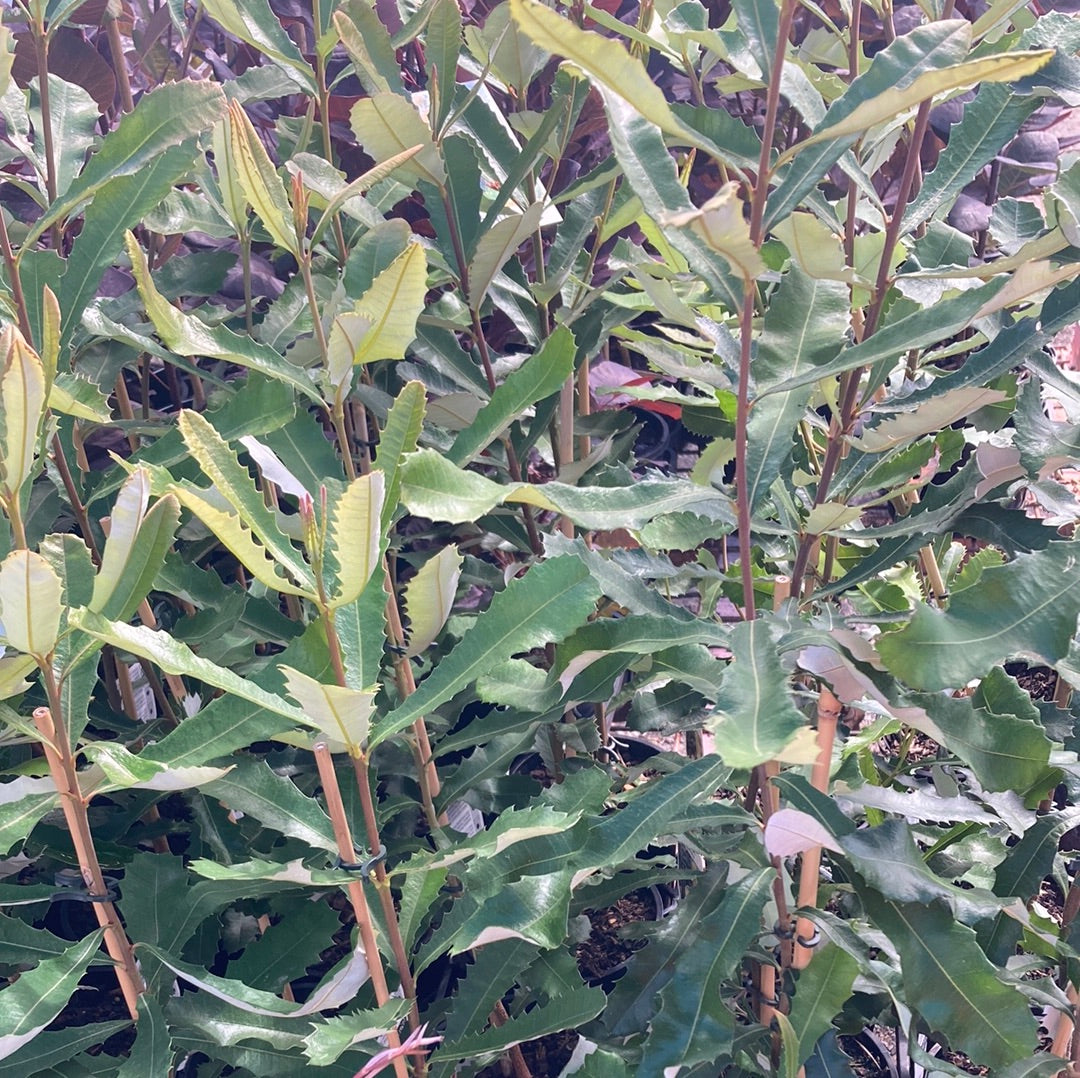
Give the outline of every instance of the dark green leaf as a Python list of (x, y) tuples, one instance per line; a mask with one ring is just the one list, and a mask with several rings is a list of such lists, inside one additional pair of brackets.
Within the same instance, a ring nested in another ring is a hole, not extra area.
[(944, 612), (920, 604), (907, 627), (879, 638), (878, 650), (891, 673), (916, 689), (935, 690), (961, 686), (1012, 656), (1024, 654), (1051, 665), (1066, 655), (1080, 609), (1080, 562), (1071, 543), (1051, 543), (1045, 550), (1020, 555), (1007, 565), (985, 569), (978, 586), (957, 594)]
[(556, 558), (535, 566), (496, 595), (487, 610), (477, 618), (474, 625), (405, 703), (374, 724), (371, 743), (376, 744), (391, 736), (454, 695), (492, 667), (518, 652), (562, 639), (589, 616), (599, 595), (599, 589), (589, 578), (585, 566), (573, 558)]
[(735, 1026), (733, 1015), (723, 1002), (720, 992), (721, 982), (732, 976), (751, 941), (759, 933), (763, 910), (772, 882), (773, 870), (769, 868), (751, 872), (730, 888), (722, 903), (706, 923), (710, 943), (686, 950), (680, 963), (677, 978), (660, 991), (660, 1010), (651, 1023), (641, 1062), (641, 1073), (661, 1075), (665, 1068), (712, 1061), (731, 1047)]

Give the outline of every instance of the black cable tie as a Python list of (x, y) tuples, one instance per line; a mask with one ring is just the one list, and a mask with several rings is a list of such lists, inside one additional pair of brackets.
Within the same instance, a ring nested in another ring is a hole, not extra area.
[(385, 861), (387, 854), (386, 846), (382, 843), (377, 853), (365, 860), (351, 863), (343, 861), (339, 854), (333, 867), (343, 871), (360, 875), (368, 875), (381, 862)]
[(773, 935), (782, 940), (790, 940), (795, 938), (795, 928), (789, 921), (789, 927), (786, 929), (782, 928), (778, 920), (774, 925), (772, 931)]
[(808, 939), (801, 936), (796, 937), (796, 941), (798, 945), (806, 949), (812, 949), (817, 947), (821, 941), (821, 934), (819, 930), (815, 929), (813, 933)]
[(365, 862), (344, 862), (340, 855), (335, 860), (333, 867), (334, 869), (352, 873), (363, 873), (365, 866)]
[(104, 894), (91, 894), (80, 871), (75, 869), (64, 869), (57, 872), (54, 877), (54, 883), (60, 889), (50, 896), (51, 901), (64, 900), (102, 904), (116, 901), (119, 896), (117, 888), (119, 881), (112, 877), (102, 877), (106, 889)]

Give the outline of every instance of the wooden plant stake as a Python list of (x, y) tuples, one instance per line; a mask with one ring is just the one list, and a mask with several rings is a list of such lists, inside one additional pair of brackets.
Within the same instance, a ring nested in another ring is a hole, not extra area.
[[(821, 685), (817, 710), (817, 732), (818, 754), (812, 773), (811, 782), (814, 788), (823, 793), (828, 793), (829, 776), (838, 719), (841, 711), (841, 704), (828, 688)], [(799, 907), (816, 907), (820, 872), (821, 846), (816, 846), (803, 853), (801, 860), (798, 900)], [(791, 966), (796, 969), (804, 969), (813, 957), (813, 947), (805, 944), (816, 938), (817, 928), (808, 918), (800, 917), (796, 920), (794, 952)]]
[[(341, 859), (351, 864), (355, 857), (353, 842), (343, 803), (331, 753), (326, 743), (319, 741), (313, 748), (329, 816), (331, 820)], [(377, 1003), (381, 1006), (390, 1000), (390, 996), (383, 966), (367, 904), (363, 881), (351, 878), (347, 888), (368, 964)], [(394, 1071), (398, 1078), (408, 1078), (408, 1072), (404, 1058), (398, 1056), (393, 1059)], [(387, 1033), (388, 1046), (399, 1049), (401, 1043), (396, 1028)]]
[[(778, 998), (778, 980), (776, 967), (768, 964), (760, 965), (758, 978), (759, 996), (759, 1022), (767, 1027), (771, 1026), (776, 1010), (775, 1002)], [(780, 774), (780, 761), (770, 760), (759, 766), (758, 783), (762, 809), (763, 823), (767, 824), (770, 818), (780, 807), (779, 792), (772, 781)], [(777, 873), (775, 888), (780, 931), (787, 931), (790, 921), (783, 895), (784, 884), (782, 876), (782, 866), (779, 858), (775, 858)], [(790, 577), (780, 576), (774, 581), (773, 610), (777, 610), (790, 595)]]
[(64, 818), (79, 860), (79, 867), (98, 923), (104, 930), (104, 941), (107, 951), (116, 963), (115, 972), (123, 998), (133, 1021), (138, 1019), (138, 999), (145, 987), (134, 960), (132, 948), (112, 901), (96, 854), (87, 814), (88, 799), (84, 797), (79, 786), (75, 761), (68, 744), (66, 730), (54, 722), (50, 707), (38, 707), (32, 714), (33, 720), (42, 737), (42, 746), (53, 778), (58, 788)]

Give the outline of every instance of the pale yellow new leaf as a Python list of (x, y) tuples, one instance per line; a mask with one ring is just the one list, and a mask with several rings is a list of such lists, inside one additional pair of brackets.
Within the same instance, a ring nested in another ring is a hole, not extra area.
[(351, 311), (337, 316), (332, 324), (329, 345), (328, 378), (333, 387), (341, 387), (346, 383), (352, 366), (384, 359), (402, 359), (416, 335), (416, 322), (424, 307), (427, 276), (426, 256), (418, 243), (411, 244), (379, 275)]
[(8, 498), (14, 497), (33, 469), (41, 422), (45, 411), (47, 395), (45, 371), (41, 362), (16, 327), (8, 325), (0, 336), (0, 355), (3, 365), (0, 381), (0, 473), (4, 479), (0, 491)]
[(637, 113), (683, 144), (697, 147), (720, 159), (725, 156), (716, 145), (678, 119), (661, 90), (649, 74), (642, 62), (617, 41), (580, 28), (537, 0), (510, 0), (511, 13), (520, 30), (539, 47), (576, 65), (590, 78), (631, 104)]
[(42, 346), (40, 357), (45, 374), (46, 386), (51, 389), (56, 377), (59, 359), (61, 335), (61, 313), (58, 301), (52, 289), (46, 284), (43, 288), (42, 317)]
[(285, 676), (288, 691), (303, 711), (310, 725), (318, 730), (331, 752), (346, 751), (355, 757), (360, 755), (368, 738), (371, 716), (374, 710), (375, 691), (363, 691), (340, 686), (324, 684), (282, 663), (279, 668)]
[(687, 228), (704, 240), (706, 244), (725, 258), (733, 270), (746, 279), (754, 279), (764, 271), (765, 267), (760, 255), (750, 239), (749, 225), (743, 214), (743, 204), (738, 194), (739, 183), (732, 181), (721, 187), (717, 193), (699, 208), (662, 217), (659, 222), (666, 228)]
[(449, 617), (461, 571), (463, 557), (455, 546), (447, 546), (424, 564), (404, 591), (404, 602), (411, 625), (407, 653), (408, 658), (419, 655), (434, 641)]
[(328, 551), (337, 562), (338, 570), (336, 585), (330, 604), (331, 609), (350, 603), (359, 597), (379, 563), (381, 548), (381, 515), (385, 492), (384, 472), (377, 470), (352, 480), (336, 503), (327, 536)]
[(1014, 52), (965, 62), (945, 68), (926, 72), (916, 78), (907, 86), (899, 89), (893, 88), (862, 103), (843, 119), (818, 131), (783, 154), (779, 160), (778, 165), (790, 160), (803, 148), (816, 143), (859, 133), (896, 117), (926, 100), (942, 94), (987, 82), (1010, 82), (1035, 73), (1055, 55), (1052, 49)]
[(528, 207), (523, 214), (514, 214), (504, 218), (486, 231), (477, 244), (475, 253), (469, 265), (469, 287), (468, 302), (473, 309), (478, 309), (497, 272), (528, 237), (535, 233), (543, 212), (543, 203), (537, 202)]
[(151, 478), (147, 469), (137, 468), (125, 481), (118, 495), (112, 511), (107, 539), (102, 557), (101, 567), (95, 579), (90, 609), (100, 612), (126, 570), (130, 556), (146, 514), (151, 490)]
[(62, 610), (62, 585), (60, 579), (46, 560), (35, 552), (20, 549), (11, 552), (0, 565), (0, 618), (6, 643), (18, 651), (41, 658), (51, 653), (57, 641)]
[(300, 252), (297, 238), (293, 224), (292, 209), (283, 183), (244, 110), (237, 102), (233, 100), (229, 106), (229, 135), (232, 152), (232, 163), (237, 171), (237, 178), (245, 196), (276, 243), (299, 258)]
[(245, 526), (238, 515), (213, 504), (206, 496), (207, 492), (202, 492), (178, 485), (171, 489), (180, 503), (196, 515), (217, 537), (222, 543), (244, 566), (256, 580), (273, 590), (296, 595), (310, 596), (310, 591), (288, 580), (278, 572), (276, 563), (263, 546), (256, 543), (251, 531)]
[(244, 230), (247, 218), (248, 201), (240, 184), (238, 167), (235, 158), (231, 134), (231, 118), (225, 118), (215, 124), (212, 134), (212, 143), (214, 155), (214, 162), (223, 205), (230, 220), (238, 232)]
[(11, 654), (0, 657), (0, 701), (14, 696), (19, 695), (31, 688), (31, 683), (26, 680), (26, 675), (36, 667), (36, 662), (32, 656)]
[(852, 270), (846, 266), (843, 248), (839, 237), (813, 213), (798, 211), (772, 226), (772, 232), (785, 244), (794, 260), (807, 275), (816, 279), (852, 281)]
[(352, 108), (350, 115), (351, 126), (358, 141), (367, 153), (379, 162), (394, 158), (414, 148), (420, 147), (409, 160), (402, 162), (398, 170), (402, 177), (424, 180), (436, 186), (441, 186), (446, 177), (444, 164), (432, 138), (430, 128), (409, 100), (399, 94), (384, 92), (360, 100)]

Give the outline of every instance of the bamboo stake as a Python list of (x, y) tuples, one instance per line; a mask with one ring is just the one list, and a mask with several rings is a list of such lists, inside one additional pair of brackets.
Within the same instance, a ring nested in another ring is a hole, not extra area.
[[(833, 747), (841, 704), (828, 688), (822, 685), (820, 689), (817, 712), (817, 731), (818, 755), (813, 768), (811, 783), (820, 792), (827, 793), (828, 789)], [(816, 907), (820, 872), (821, 846), (816, 846), (804, 852), (801, 861), (798, 901), (800, 907)], [(813, 947), (806, 946), (803, 941), (810, 941), (816, 934), (815, 924), (806, 917), (798, 917), (796, 922), (794, 951), (792, 965), (796, 969), (803, 969), (808, 965), (813, 955)]]
[[(778, 999), (778, 983), (777, 971), (774, 966), (766, 964), (759, 968), (759, 1021), (767, 1027), (771, 1025), (777, 1011), (773, 1001)], [(772, 782), (780, 773), (780, 761), (770, 760), (762, 764), (759, 774), (759, 792), (761, 800), (763, 820), (766, 824), (771, 816), (779, 810), (779, 792)], [(774, 582), (773, 607), (775, 611), (790, 595), (790, 577), (778, 576)], [(777, 892), (783, 889), (782, 869), (777, 857)], [(778, 905), (778, 915), (787, 912)], [(788, 925), (782, 922), (781, 929), (786, 930)], [(783, 921), (789, 920), (784, 916)]]
[[(341, 858), (350, 864), (355, 856), (353, 842), (343, 803), (331, 753), (325, 742), (319, 742), (312, 746), (328, 811)], [(347, 888), (367, 961), (378, 1006), (385, 1004), (390, 998), (381, 956), (379, 952), (362, 882), (357, 879), (350, 879)], [(408, 1078), (408, 1072), (403, 1057), (396, 1057), (393, 1062), (395, 1074), (400, 1078)], [(396, 1027), (388, 1032), (387, 1041), (390, 1048), (399, 1048), (401, 1043)]]
[(75, 761), (68, 744), (66, 730), (56, 721), (50, 707), (38, 707), (32, 714), (35, 725), (42, 736), (42, 746), (60, 797), (62, 811), (79, 860), (79, 866), (98, 923), (104, 930), (104, 941), (107, 951), (116, 963), (115, 973), (132, 1021), (138, 1020), (138, 998), (145, 988), (134, 959), (131, 944), (127, 937), (113, 903), (98, 860), (86, 812), (88, 801), (79, 787)]

